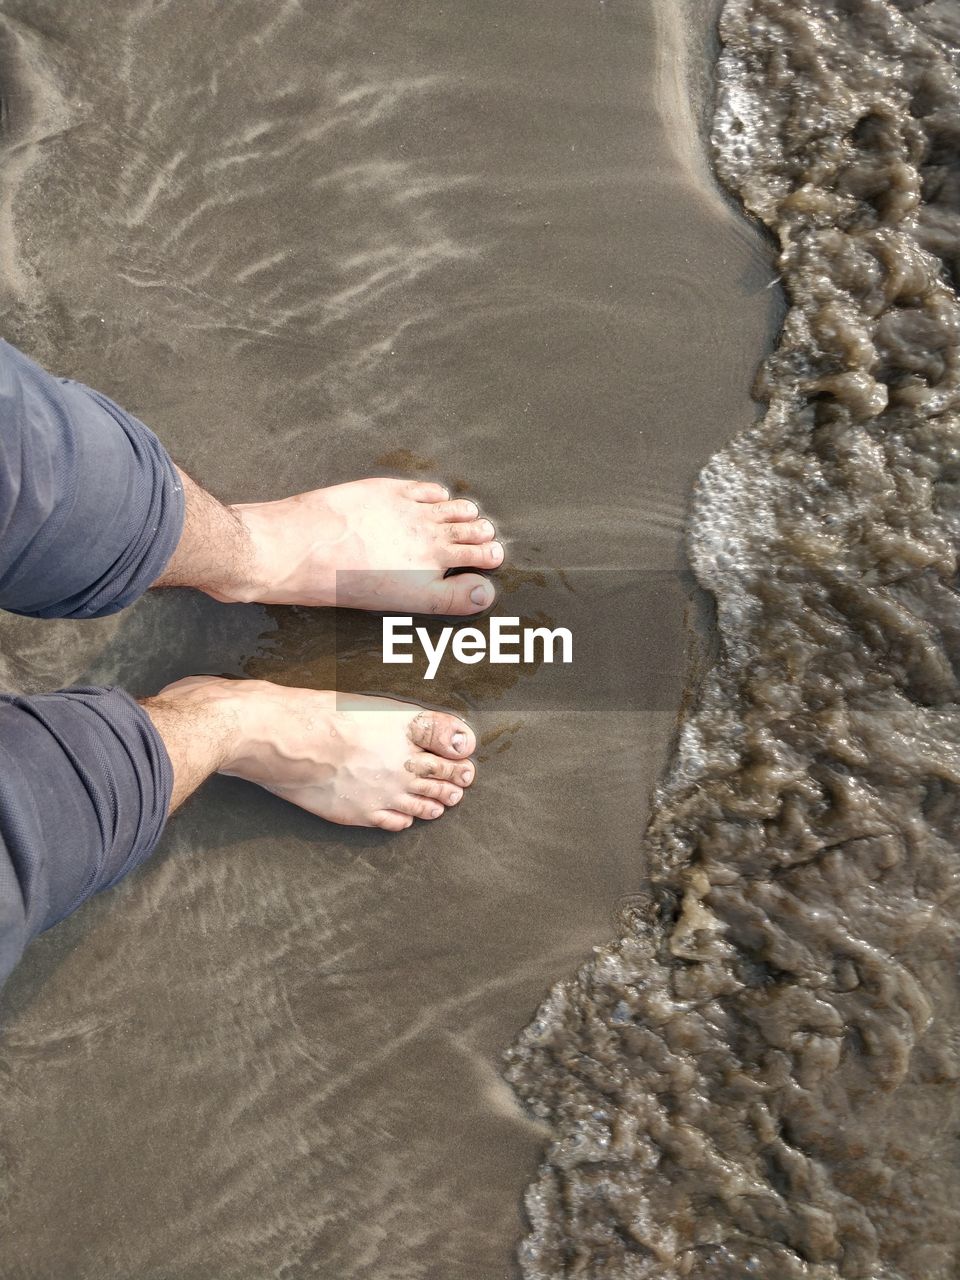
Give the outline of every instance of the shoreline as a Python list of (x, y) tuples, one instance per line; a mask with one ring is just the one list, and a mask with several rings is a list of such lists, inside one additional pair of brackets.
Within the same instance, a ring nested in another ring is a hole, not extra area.
[[(574, 0), (409, 11), (403, 24), (376, 6), (355, 6), (323, 24), (291, 6), (280, 24), (253, 3), (90, 7), (77, 0), (9, 0), (57, 33), (57, 55), (84, 69), (88, 125), (54, 141), (15, 205), (26, 264), (41, 269), (46, 303), (33, 317), (4, 313), (25, 350), (113, 396), (158, 432), (187, 471), (225, 500), (251, 500), (400, 467), (470, 489), (510, 538), (506, 598), (527, 572), (591, 563), (668, 576), (680, 572), (689, 490), (705, 459), (756, 411), (747, 388), (777, 310), (764, 246), (679, 159), (658, 99), (665, 63), (653, 12), (621, 0), (586, 9)], [(639, 626), (612, 602), (594, 639), (608, 653), (629, 625), (643, 711), (538, 711), (502, 685), (480, 690), (468, 712), (481, 738), (480, 783), (456, 815), (392, 841), (358, 830), (328, 828), (235, 780), (217, 779), (173, 823), (151, 862), (35, 944), (5, 993), (10, 1088), (0, 1118), (13, 1163), (2, 1190), (25, 1206), (0, 1246), (0, 1270), (76, 1275), (76, 1280), (113, 1280), (120, 1251), (131, 1274), (215, 1268), (240, 1280), (313, 1267), (344, 1280), (375, 1280), (397, 1271), (480, 1280), (514, 1271), (522, 1189), (540, 1160), (543, 1127), (520, 1112), (495, 1074), (502, 1050), (554, 980), (610, 937), (612, 912), (644, 884), (639, 836), (665, 762), (689, 661), (685, 599), (664, 593), (642, 605)], [(34, 680), (118, 683), (140, 695), (202, 670), (329, 688), (335, 637), (330, 618), (300, 610), (226, 609), (182, 591), (146, 598), (99, 630), (0, 619), (3, 652)], [(52, 1224), (42, 1205), (70, 1201), (78, 1215)], [(214, 79), (186, 50), (217, 49)], [(49, 1044), (51, 1020), (79, 1036)]]

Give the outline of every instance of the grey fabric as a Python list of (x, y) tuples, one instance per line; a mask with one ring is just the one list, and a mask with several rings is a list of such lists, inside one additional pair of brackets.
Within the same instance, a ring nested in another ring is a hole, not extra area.
[(184, 497), (176, 468), (154, 433), (108, 398), (76, 382), (54, 377), (9, 344), (0, 340), (0, 608), (41, 618), (91, 618), (117, 612), (137, 599), (160, 575), (180, 539), (184, 517)]
[(72, 689), (30, 698), (0, 695), (0, 982), (5, 981), (29, 940), (73, 911), (90, 896), (109, 887), (148, 857), (161, 834), (172, 789), (172, 770), (166, 750), (144, 709), (120, 689)]
[[(155, 435), (107, 398), (76, 382), (55, 378), (8, 344), (0, 340), (0, 607), (37, 617), (89, 618), (113, 613), (131, 603), (159, 577), (179, 541), (184, 517), (183, 493), (175, 467)], [(83, 688), (27, 698), (0, 693), (0, 983), (7, 978), (29, 940), (137, 866), (152, 852), (162, 829), (172, 790), (172, 768), (165, 748), (146, 713), (122, 690)]]

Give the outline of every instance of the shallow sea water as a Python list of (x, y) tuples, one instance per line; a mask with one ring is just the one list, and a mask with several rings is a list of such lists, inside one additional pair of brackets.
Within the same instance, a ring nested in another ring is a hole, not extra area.
[(779, 239), (778, 267), (791, 304), (776, 352), (764, 363), (756, 390), (770, 405), (764, 421), (738, 435), (701, 473), (693, 504), (689, 546), (699, 580), (717, 596), (720, 651), (657, 799), (645, 847), (650, 883), (623, 917), (621, 938), (554, 990), (511, 1052), (509, 1077), (553, 1136), (527, 1199), (532, 1226), (521, 1253), (525, 1276), (802, 1280), (953, 1280), (960, 1272), (960, 826), (960, 601), (956, 561), (960, 526), (960, 9), (944, 0), (730, 0), (724, 11), (714, 144), (718, 173)]
[[(398, 837), (329, 828), (240, 783), (215, 781), (176, 818), (151, 864), (36, 943), (4, 992), (0, 1048), (0, 1274), (11, 1280), (300, 1280), (497, 1280), (518, 1275), (516, 1243), (527, 1230), (521, 1199), (551, 1132), (519, 1107), (498, 1073), (503, 1055), (551, 983), (609, 938), (615, 905), (645, 883), (642, 838), (654, 786), (666, 766), (685, 689), (703, 661), (691, 620), (705, 609), (685, 571), (683, 522), (697, 471), (736, 431), (756, 419), (750, 379), (782, 316), (769, 243), (718, 192), (698, 130), (705, 118), (715, 4), (675, 8), (634, 0), (420, 3), (2, 0), (0, 72), (4, 105), (0, 199), (3, 334), (51, 367), (108, 391), (157, 430), (186, 468), (224, 499), (261, 498), (369, 473), (432, 475), (478, 496), (506, 534), (512, 571), (586, 565), (677, 574), (669, 605), (642, 617), (598, 616), (598, 632), (640, 631), (651, 693), (641, 710), (534, 709), (497, 687), (466, 708), (482, 738), (480, 783), (459, 812)], [(32, 690), (94, 680), (146, 693), (183, 674), (209, 670), (321, 686), (330, 679), (331, 620), (298, 610), (229, 609), (172, 591), (100, 624), (0, 622), (3, 683)]]

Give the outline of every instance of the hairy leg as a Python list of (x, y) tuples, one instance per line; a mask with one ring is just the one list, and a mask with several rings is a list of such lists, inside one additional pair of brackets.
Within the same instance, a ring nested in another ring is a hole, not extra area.
[(450, 500), (448, 491), (440, 485), (385, 478), (368, 479), (304, 493), (274, 502), (224, 506), (182, 472), (187, 517), (179, 546), (155, 587), (186, 586), (197, 588), (223, 602), (257, 602), (464, 615), (476, 614), (493, 604), (495, 593), (491, 582), (477, 571), (497, 569), (505, 557), (491, 521), (481, 517), (477, 504), (467, 499)]

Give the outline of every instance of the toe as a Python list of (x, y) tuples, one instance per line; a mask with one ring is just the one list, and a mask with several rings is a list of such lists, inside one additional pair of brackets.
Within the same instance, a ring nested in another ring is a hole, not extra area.
[(477, 545), (492, 542), (496, 532), (493, 523), (486, 519), (472, 521), (450, 522), (444, 528), (444, 534), (451, 543)]
[[(448, 546), (445, 553), (451, 567), (471, 567), (493, 569), (501, 565), (504, 558), (504, 549), (499, 542), (493, 541), (478, 545), (470, 545)], [(464, 526), (451, 525), (451, 529)]]
[(437, 801), (446, 806), (456, 805), (462, 799), (463, 791), (460, 787), (447, 783), (429, 779), (417, 779), (411, 783), (411, 793), (418, 796)]
[(446, 522), (472, 521), (479, 518), (480, 512), (476, 503), (465, 498), (451, 501), (440, 501), (434, 508), (434, 514), (439, 521)]
[(407, 490), (409, 496), (415, 501), (425, 503), (445, 503), (450, 497), (449, 492), (445, 486), (431, 482), (413, 482)]
[(469, 787), (474, 780), (476, 773), (476, 769), (472, 761), (468, 760), (457, 766), (454, 777), (459, 784), (464, 787)]
[(429, 598), (423, 611), (441, 615), (462, 616), (476, 614), (488, 608), (494, 603), (496, 592), (491, 581), (479, 574), (459, 574), (438, 580), (431, 586), (426, 594)]
[(476, 741), (474, 734), (465, 723), (453, 716), (443, 713), (423, 710), (410, 722), (408, 733), (412, 741), (426, 751), (452, 759), (460, 759), (471, 755), (475, 749)]
[(397, 832), (410, 827), (413, 822), (413, 816), (394, 810), (381, 810), (373, 813), (371, 818), (372, 824), (376, 827), (384, 830)]
[(411, 794), (403, 797), (396, 802), (398, 810), (410, 816), (426, 820), (431, 820), (440, 817), (445, 811), (444, 805), (436, 801)]
[(453, 783), (460, 786), (468, 786), (472, 783), (475, 773), (474, 765), (469, 761), (461, 762), (440, 757), (425, 751), (416, 754), (407, 761), (406, 768), (418, 778)]

